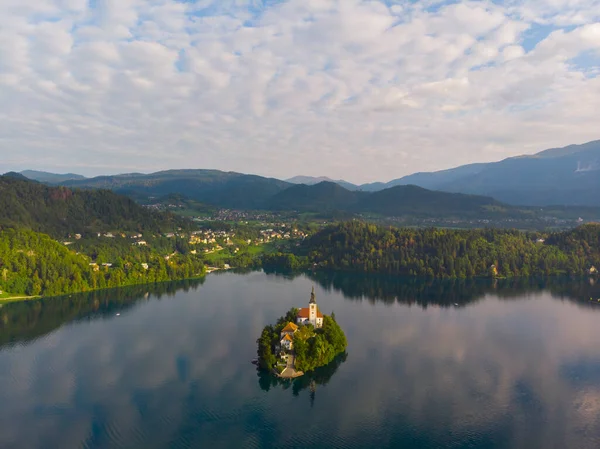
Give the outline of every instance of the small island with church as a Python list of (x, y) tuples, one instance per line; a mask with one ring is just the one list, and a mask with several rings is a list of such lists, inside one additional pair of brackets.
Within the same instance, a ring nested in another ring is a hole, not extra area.
[(317, 305), (313, 286), (308, 308), (293, 308), (287, 312), (285, 316), (278, 319), (275, 325), (267, 325), (263, 330), (260, 337), (257, 341), (258, 347), (258, 364), (261, 369), (271, 371), (281, 378), (294, 378), (328, 364), (334, 360), (336, 356), (345, 351), (347, 344), (346, 336), (341, 328), (337, 323), (333, 312), (330, 316), (322, 314)]

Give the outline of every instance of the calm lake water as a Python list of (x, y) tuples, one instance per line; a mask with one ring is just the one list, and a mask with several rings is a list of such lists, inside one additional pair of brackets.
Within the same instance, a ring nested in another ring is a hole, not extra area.
[[(209, 275), (205, 281), (135, 288), (8, 305), (0, 307), (0, 448), (156, 448), (251, 447), (562, 448), (600, 448), (600, 306), (588, 300), (600, 297), (600, 289), (589, 281), (455, 282), (421, 282), (372, 276), (324, 275), (287, 277), (257, 273)], [(306, 306), (313, 284), (323, 313), (334, 311), (348, 338), (347, 354), (311, 376), (284, 384), (257, 372), (252, 363), (260, 330), (293, 306)]]

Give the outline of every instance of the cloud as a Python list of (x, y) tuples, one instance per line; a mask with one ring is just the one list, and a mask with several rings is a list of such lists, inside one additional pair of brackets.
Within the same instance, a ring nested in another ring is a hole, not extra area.
[(365, 0), (209, 1), (183, 2), (172, 0), (100, 0), (93, 3), (77, 0), (42, 0), (32, 3), (7, 0), (0, 7), (0, 163), (3, 170), (31, 168), (78, 171), (87, 174), (133, 170), (144, 171), (182, 167), (216, 168), (284, 177), (296, 174), (325, 174), (358, 182), (390, 179), (416, 171), (446, 168), (473, 161), (484, 161), (599, 138), (589, 106), (600, 102), (597, 77), (600, 51), (600, 1), (417, 2)]

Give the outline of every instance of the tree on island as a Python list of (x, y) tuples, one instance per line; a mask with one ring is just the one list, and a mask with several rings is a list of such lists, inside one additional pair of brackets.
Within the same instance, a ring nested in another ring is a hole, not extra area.
[(312, 371), (318, 367), (324, 366), (331, 362), (337, 355), (345, 350), (347, 346), (346, 336), (340, 326), (329, 315), (324, 315), (323, 326), (319, 329), (314, 329), (309, 325), (303, 327), (304, 332), (297, 332), (294, 336), (294, 347), (296, 359), (295, 363), (296, 369), (306, 372)]
[[(344, 352), (347, 346), (346, 336), (341, 328), (331, 316), (323, 315), (323, 327), (315, 329), (311, 324), (301, 325), (293, 336), (293, 351), (295, 358), (295, 367), (297, 371), (309, 372), (319, 367), (324, 366), (334, 360), (337, 355)], [(278, 355), (284, 352), (280, 343), (282, 331), (288, 323), (296, 323), (299, 309), (292, 308), (285, 316), (279, 318), (276, 325), (267, 325), (263, 330), (260, 337), (257, 341), (259, 367), (264, 370), (275, 370), (278, 360)]]

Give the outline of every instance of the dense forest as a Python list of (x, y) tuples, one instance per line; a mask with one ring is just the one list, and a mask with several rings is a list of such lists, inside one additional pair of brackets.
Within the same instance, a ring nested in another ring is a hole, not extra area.
[(48, 296), (106, 288), (189, 278), (201, 275), (206, 271), (201, 259), (188, 255), (179, 254), (168, 259), (159, 255), (134, 253), (115, 260), (110, 266), (95, 262), (87, 255), (76, 253), (46, 235), (23, 229), (7, 229), (0, 232), (0, 290), (7, 291), (14, 295), (40, 296)]
[(74, 190), (64, 187), (51, 187), (15, 176), (0, 176), (0, 229), (4, 227), (24, 227), (60, 238), (65, 237), (69, 234), (86, 234), (114, 230), (139, 232), (143, 231), (156, 232), (164, 232), (186, 226), (188, 222), (171, 214), (160, 213), (146, 209), (130, 199), (107, 190)]
[(388, 228), (355, 221), (328, 227), (305, 241), (303, 248), (306, 259), (301, 258), (297, 260), (322, 268), (350, 271), (373, 272), (407, 276), (450, 278), (530, 276), (535, 275), (584, 275), (595, 266), (600, 268), (600, 224), (585, 225), (573, 230), (548, 235), (510, 230), (487, 229), (475, 230), (421, 229), (408, 229)]

